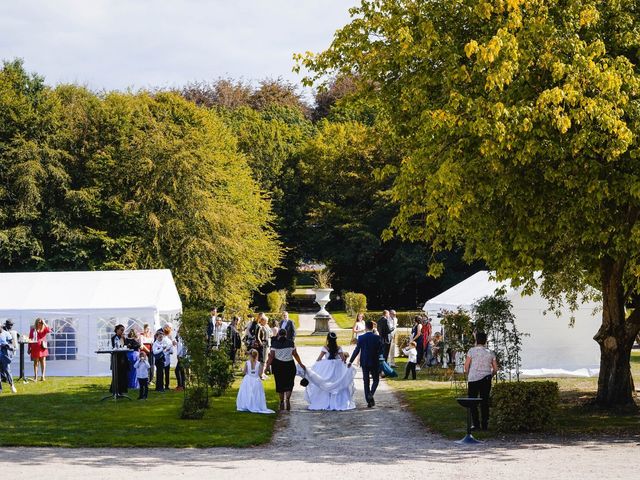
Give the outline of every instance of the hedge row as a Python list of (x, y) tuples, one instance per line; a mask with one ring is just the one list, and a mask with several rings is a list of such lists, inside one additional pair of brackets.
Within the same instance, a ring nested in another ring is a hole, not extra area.
[[(424, 311), (411, 311), (409, 312), (401, 312), (397, 313), (398, 323), (398, 327), (412, 327), (414, 322), (415, 315), (424, 315)], [(365, 313), (365, 321), (369, 320), (377, 322), (382, 315), (382, 311), (369, 311)]]

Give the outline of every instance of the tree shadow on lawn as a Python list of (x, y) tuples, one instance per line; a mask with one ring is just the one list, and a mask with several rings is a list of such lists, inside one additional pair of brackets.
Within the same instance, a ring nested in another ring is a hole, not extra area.
[[(515, 436), (493, 439), (474, 447), (460, 447), (452, 441), (431, 433), (417, 419), (407, 413), (407, 405), (390, 390), (375, 395), (380, 404), (373, 409), (364, 408), (360, 402), (356, 411), (342, 412), (313, 412), (299, 408), (279, 416), (272, 444), (248, 449), (226, 448), (181, 449), (177, 448), (28, 448), (3, 448), (3, 461), (19, 466), (60, 463), (98, 468), (109, 468), (126, 458), (128, 464), (140, 469), (154, 468), (161, 464), (165, 466), (215, 466), (219, 468), (236, 469), (237, 465), (258, 460), (273, 462), (274, 467), (282, 462), (298, 462), (306, 464), (363, 464), (361, 466), (403, 464), (410, 465), (417, 461), (448, 463), (479, 460), (502, 463), (520, 461), (520, 451), (533, 449), (543, 451), (567, 447), (589, 448), (594, 454), (602, 451), (610, 444), (625, 445), (638, 442), (639, 437), (619, 438), (599, 436), (595, 439), (546, 437), (541, 435)], [(111, 428), (122, 429), (117, 432), (124, 439), (148, 420), (141, 416), (144, 410), (133, 410), (134, 402), (118, 403), (114, 405), (104, 405), (104, 414), (112, 418)], [(251, 426), (247, 422), (263, 416), (226, 411), (211, 412), (228, 422), (228, 427), (238, 435), (251, 434)], [(156, 423), (153, 428), (166, 437), (179, 437), (182, 429), (208, 425), (200, 421), (183, 421), (176, 418), (174, 408), (170, 422), (165, 418), (160, 426)], [(96, 402), (96, 395), (103, 392), (87, 392), (84, 401), (91, 401), (94, 408), (101, 408), (101, 404)], [(44, 398), (39, 408), (47, 408), (56, 398)], [(151, 412), (156, 415), (156, 407), (161, 408), (166, 401), (159, 397)], [(461, 438), (464, 430), (464, 411), (460, 408)], [(213, 435), (214, 431), (203, 429), (198, 435)], [(95, 435), (98, 440), (105, 433), (100, 431)], [(31, 428), (39, 426), (26, 424)]]

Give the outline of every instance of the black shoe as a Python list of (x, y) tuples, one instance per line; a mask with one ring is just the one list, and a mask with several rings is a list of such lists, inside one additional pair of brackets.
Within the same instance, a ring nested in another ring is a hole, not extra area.
[(373, 397), (373, 395), (370, 399), (370, 402), (372, 407), (375, 406), (375, 401)]
[(373, 406), (371, 401), (369, 401), (371, 400), (367, 401), (367, 408), (372, 408), (372, 406)]

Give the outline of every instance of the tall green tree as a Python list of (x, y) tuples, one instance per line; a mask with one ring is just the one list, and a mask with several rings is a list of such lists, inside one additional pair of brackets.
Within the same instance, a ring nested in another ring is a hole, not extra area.
[[(483, 259), (502, 278), (511, 278), (529, 290), (535, 287), (537, 271), (542, 271), (541, 291), (549, 298), (574, 303), (594, 285), (602, 294), (602, 324), (594, 338), (601, 347), (601, 365), (596, 402), (603, 406), (633, 404), (633, 382), (630, 370), (630, 350), (640, 327), (640, 308), (626, 316), (625, 303), (637, 301), (640, 290), (640, 173), (638, 131), (640, 79), (638, 65), (640, 11), (636, 1), (558, 0), (365, 0), (352, 11), (353, 21), (338, 32), (330, 49), (318, 55), (301, 58), (301, 64), (315, 73), (314, 81), (324, 74), (355, 74), (370, 86), (369, 93), (383, 101), (399, 137), (404, 138), (407, 151), (393, 194), (402, 206), (393, 226), (405, 238), (425, 241), (437, 251), (464, 241), (466, 260)], [(434, 264), (431, 272), (440, 273), (441, 266)]]
[(217, 302), (236, 307), (247, 306), (254, 291), (271, 279), (280, 259), (280, 245), (273, 227), (274, 218), (269, 200), (263, 197), (244, 156), (238, 150), (235, 136), (215, 111), (198, 107), (174, 93), (106, 94), (100, 97), (81, 87), (65, 85), (51, 90), (39, 76), (26, 74), (20, 62), (10, 62), (0, 72), (0, 268), (11, 271), (146, 268), (171, 268), (181, 295), (187, 303)]

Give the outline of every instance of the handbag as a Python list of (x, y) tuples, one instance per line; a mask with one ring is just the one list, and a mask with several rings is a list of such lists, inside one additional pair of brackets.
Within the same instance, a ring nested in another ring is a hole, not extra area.
[(47, 341), (46, 340), (42, 340), (40, 343), (41, 348), (43, 349), (47, 349), (48, 347)]

